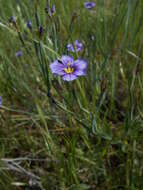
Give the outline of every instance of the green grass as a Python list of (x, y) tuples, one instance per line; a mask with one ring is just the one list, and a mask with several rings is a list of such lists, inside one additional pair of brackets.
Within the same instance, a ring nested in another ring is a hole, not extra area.
[[(3, 104), (0, 110), (0, 190), (22, 190), (26, 189), (63, 190), (143, 190), (143, 184), (143, 101), (143, 48), (143, 2), (139, 0), (96, 0), (96, 7), (91, 11), (84, 8), (83, 4), (84, 0), (70, 0), (50, 1), (56, 5), (56, 13), (51, 20), (44, 11), (47, 0), (38, 1), (37, 5), (33, 1), (19, 0), (0, 0), (0, 95), (3, 99)], [(62, 55), (68, 53), (66, 48), (67, 44), (76, 40), (77, 38), (84, 43), (84, 51), (80, 54), (73, 54), (74, 58), (81, 57), (88, 61), (87, 75), (72, 82), (64, 82), (61, 78), (53, 76), (49, 68), (49, 64)], [(17, 16), (17, 29), (8, 22), (10, 16)], [(27, 29), (25, 23), (29, 18), (33, 24), (33, 31), (31, 32)], [(40, 24), (44, 27), (44, 33), (40, 39), (37, 31)], [(15, 54), (19, 49), (25, 53), (22, 57), (16, 58)], [(95, 39), (91, 41), (91, 34)]]

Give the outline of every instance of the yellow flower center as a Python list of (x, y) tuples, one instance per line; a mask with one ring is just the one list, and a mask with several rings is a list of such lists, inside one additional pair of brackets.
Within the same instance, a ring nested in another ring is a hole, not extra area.
[(73, 73), (74, 69), (75, 68), (71, 68), (70, 63), (68, 63), (67, 66), (68, 67), (63, 70), (68, 74), (69, 74)]

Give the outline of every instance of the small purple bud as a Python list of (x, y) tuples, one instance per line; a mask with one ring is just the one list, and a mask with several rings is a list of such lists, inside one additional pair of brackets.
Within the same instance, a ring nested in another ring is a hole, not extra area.
[(24, 52), (23, 54), (23, 51), (17, 51), (15, 54), (16, 57), (20, 57), (23, 56)]
[(95, 7), (96, 5), (96, 3), (94, 2), (85, 2), (84, 5), (86, 9), (91, 9)]
[(29, 19), (26, 24), (27, 25), (27, 29), (28, 27), (31, 31), (32, 29), (32, 23)]
[(56, 12), (55, 5), (52, 5), (51, 12), (53, 14)]
[(12, 23), (16, 28), (16, 17), (15, 16), (11, 16), (9, 19), (9, 23)]
[(45, 11), (51, 18), (56, 11), (55, 6), (56, 5), (52, 5), (51, 9), (49, 5), (47, 5), (45, 9)]
[(74, 48), (72, 44), (68, 44), (67, 47), (68, 51), (70, 52), (74, 52)]
[(41, 25), (39, 28), (39, 33), (42, 34), (43, 32), (43, 27)]
[(68, 51), (71, 52), (76, 52), (74, 51), (79, 52), (81, 52), (83, 49), (83, 44), (77, 40), (75, 40), (74, 45), (73, 47), (73, 44), (68, 44), (67, 47)]
[(83, 50), (83, 44), (77, 40), (75, 41), (76, 51), (79, 52)]
[(0, 95), (0, 108), (2, 105), (2, 97)]
[(44, 30), (43, 26), (40, 26), (38, 30), (39, 34), (40, 38), (41, 37), (44, 31)]

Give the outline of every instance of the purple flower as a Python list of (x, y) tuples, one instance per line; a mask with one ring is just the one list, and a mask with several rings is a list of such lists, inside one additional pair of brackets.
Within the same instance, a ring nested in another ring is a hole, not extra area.
[(15, 54), (16, 57), (20, 57), (23, 56), (23, 51), (17, 51)]
[(31, 31), (32, 29), (32, 23), (29, 19), (26, 24), (27, 25), (27, 29), (28, 27)]
[[(79, 52), (83, 50), (83, 44), (77, 40), (74, 42), (74, 46), (72, 44), (69, 44), (67, 45), (67, 48), (69, 52), (75, 52), (76, 49), (76, 52)], [(74, 47), (76, 47), (74, 48)]]
[(2, 105), (2, 97), (0, 95), (0, 108)]
[(96, 3), (94, 2), (85, 2), (84, 5), (86, 9), (91, 9), (95, 7), (96, 5)]
[(46, 13), (48, 13), (49, 16), (52, 17), (56, 11), (55, 6), (56, 5), (52, 5), (51, 9), (49, 5), (47, 5), (45, 9)]
[(62, 76), (62, 79), (66, 81), (71, 81), (76, 79), (77, 77), (81, 76), (85, 76), (86, 74), (87, 62), (81, 59), (78, 59), (74, 61), (74, 60), (71, 56), (63, 55), (61, 58), (61, 60), (56, 60), (51, 64), (50, 65), (51, 72), (54, 74)]

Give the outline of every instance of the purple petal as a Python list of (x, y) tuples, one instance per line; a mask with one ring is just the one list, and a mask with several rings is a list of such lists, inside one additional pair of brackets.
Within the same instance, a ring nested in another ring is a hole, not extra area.
[(74, 52), (74, 48), (72, 44), (68, 44), (67, 47), (68, 51), (70, 52)]
[(79, 41), (77, 40), (75, 40), (75, 45), (79, 44)]
[(77, 52), (82, 51), (83, 48), (83, 44), (78, 41), (77, 39), (75, 42), (76, 50)]
[(86, 9), (90, 9), (95, 7), (96, 5), (96, 3), (94, 2), (85, 2), (84, 5)]
[(82, 70), (82, 71), (86, 70), (88, 64), (85, 60), (79, 59), (78, 59), (74, 62), (74, 66), (75, 70), (79, 70), (77, 71)]
[(78, 77), (76, 75), (72, 74), (65, 74), (62, 78), (63, 80), (68, 81), (72, 81), (76, 79)]
[(65, 66), (64, 65), (60, 63), (56, 60), (57, 61), (54, 61), (51, 65), (50, 63), (50, 68), (53, 74), (61, 75), (61, 76), (65, 74), (65, 70), (64, 72)]
[(69, 63), (72, 65), (74, 62), (74, 61), (73, 57), (65, 55), (64, 54), (61, 58), (62, 63), (66, 66), (68, 62)]
[(83, 44), (81, 43), (77, 40), (75, 40), (75, 46), (79, 46)]
[(77, 76), (85, 76), (86, 74), (86, 70), (80, 70), (78, 69), (74, 71), (73, 74)]

